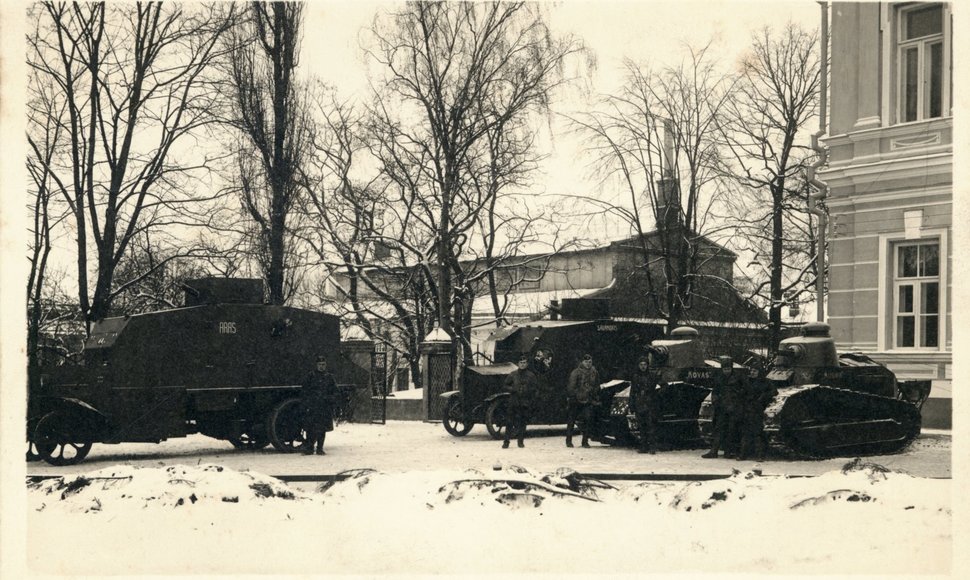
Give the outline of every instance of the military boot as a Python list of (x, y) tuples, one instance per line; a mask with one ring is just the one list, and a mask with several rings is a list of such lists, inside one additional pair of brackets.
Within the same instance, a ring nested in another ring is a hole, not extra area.
[(572, 442), (572, 438), (570, 437), (569, 436), (566, 440), (566, 446), (570, 448), (574, 447), (574, 446)]

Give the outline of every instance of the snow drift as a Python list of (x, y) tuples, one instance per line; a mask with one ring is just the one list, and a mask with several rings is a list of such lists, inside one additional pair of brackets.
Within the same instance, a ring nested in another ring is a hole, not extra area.
[[(117, 546), (138, 556), (116, 571), (148, 573), (292, 573), (322, 571), (352, 573), (412, 572), (425, 573), (738, 571), (876, 573), (944, 573), (949, 570), (951, 549), (950, 481), (923, 479), (856, 460), (841, 470), (814, 477), (770, 477), (738, 472), (725, 479), (701, 482), (651, 482), (617, 485), (583, 479), (568, 468), (545, 474), (509, 464), (490, 471), (431, 471), (387, 474), (365, 469), (346, 472), (343, 479), (314, 486), (290, 486), (266, 475), (212, 465), (151, 468), (120, 466), (29, 485), (30, 533), (45, 540), (30, 544), (29, 565), (38, 572), (108, 573), (117, 564)], [(84, 560), (65, 558), (41, 546), (61, 540), (88, 552)]]

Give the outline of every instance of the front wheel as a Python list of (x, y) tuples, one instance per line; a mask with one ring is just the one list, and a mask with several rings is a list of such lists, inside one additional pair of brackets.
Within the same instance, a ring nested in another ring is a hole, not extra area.
[(474, 425), (474, 422), (466, 422), (463, 409), (462, 401), (460, 396), (452, 396), (448, 401), (444, 408), (443, 415), (443, 424), (447, 432), (453, 436), (460, 437), (468, 434)]
[(58, 411), (53, 411), (43, 416), (38, 423), (34, 432), (34, 442), (38, 455), (49, 464), (57, 466), (64, 466), (71, 465), (81, 462), (90, 452), (92, 445), (91, 441), (81, 441), (72, 431), (74, 421), (65, 413)]
[(486, 428), (493, 439), (504, 439), (505, 431), (508, 427), (508, 405), (506, 399), (502, 398), (491, 402), (486, 411)]
[(301, 399), (294, 398), (283, 401), (274, 407), (268, 417), (268, 437), (270, 442), (277, 451), (288, 453), (294, 452), (300, 447), (306, 443), (306, 435), (303, 427), (304, 411)]

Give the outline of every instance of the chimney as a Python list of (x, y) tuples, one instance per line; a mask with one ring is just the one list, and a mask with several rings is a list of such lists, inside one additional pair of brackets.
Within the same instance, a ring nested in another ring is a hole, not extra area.
[(664, 167), (661, 179), (657, 181), (658, 198), (657, 229), (668, 229), (678, 226), (681, 222), (680, 218), (681, 211), (679, 182), (675, 176), (674, 165), (675, 161), (674, 128), (670, 119), (664, 119), (664, 136), (663, 157)]

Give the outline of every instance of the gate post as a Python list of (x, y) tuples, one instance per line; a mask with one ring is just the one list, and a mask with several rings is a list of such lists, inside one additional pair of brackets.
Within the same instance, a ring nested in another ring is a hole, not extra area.
[(441, 420), (443, 400), (438, 396), (442, 393), (453, 389), (453, 354), (451, 350), (451, 339), (449, 335), (439, 328), (435, 328), (420, 344), (420, 359), (423, 393), (424, 420)]
[(349, 364), (348, 379), (355, 385), (354, 400), (354, 422), (368, 422), (372, 420), (371, 403), (372, 390), (376, 385), (381, 383), (380, 377), (372, 377), (372, 360), (375, 349), (375, 341), (364, 339), (341, 341), (341, 350)]

